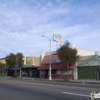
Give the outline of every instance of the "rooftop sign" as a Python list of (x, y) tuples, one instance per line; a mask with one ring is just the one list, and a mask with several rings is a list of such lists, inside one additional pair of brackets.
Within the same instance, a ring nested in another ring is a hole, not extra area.
[(53, 40), (56, 42), (60, 42), (58, 43), (62, 42), (62, 36), (58, 34), (54, 34), (53, 36)]

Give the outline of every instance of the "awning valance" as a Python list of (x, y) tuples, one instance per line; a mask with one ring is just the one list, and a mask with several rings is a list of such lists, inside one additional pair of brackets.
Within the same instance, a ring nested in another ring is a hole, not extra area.
[[(53, 69), (67, 69), (67, 67), (62, 64), (52, 64), (51, 67)], [(50, 65), (48, 64), (44, 65), (42, 65), (37, 68), (40, 70), (44, 70), (49, 69)], [(71, 69), (73, 69), (75, 67), (71, 65), (70, 68)]]

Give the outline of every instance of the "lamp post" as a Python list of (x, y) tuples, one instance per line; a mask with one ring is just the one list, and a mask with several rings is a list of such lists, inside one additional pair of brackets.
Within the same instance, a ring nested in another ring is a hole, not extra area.
[(99, 81), (100, 79), (100, 60), (99, 62), (100, 58), (100, 53), (99, 55), (97, 51), (96, 54), (96, 58), (98, 59), (98, 63), (99, 71)]
[(50, 42), (50, 59), (49, 66), (50, 64), (49, 69), (49, 80), (52, 80), (51, 73), (51, 39), (46, 36), (42, 35), (42, 37), (44, 37), (48, 38), (48, 39)]

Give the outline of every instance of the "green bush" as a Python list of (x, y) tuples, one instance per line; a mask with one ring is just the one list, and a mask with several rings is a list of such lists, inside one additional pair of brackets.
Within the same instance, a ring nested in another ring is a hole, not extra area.
[(16, 70), (13, 75), (14, 78), (17, 78), (18, 76), (18, 74)]

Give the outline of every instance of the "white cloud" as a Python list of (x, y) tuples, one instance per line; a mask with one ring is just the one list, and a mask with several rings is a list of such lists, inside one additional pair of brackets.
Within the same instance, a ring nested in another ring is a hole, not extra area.
[[(41, 35), (45, 35), (52, 39), (54, 33), (55, 34), (56, 33), (61, 34), (64, 40), (68, 40), (73, 43), (77, 46), (82, 48), (94, 50), (96, 49), (100, 50), (99, 41), (99, 40), (100, 34), (99, 36), (100, 31), (99, 26), (100, 28), (99, 21), (100, 23), (100, 18), (96, 15), (95, 14), (96, 9), (98, 12), (99, 13), (98, 7), (94, 6), (95, 9), (90, 11), (90, 8), (92, 8), (92, 5), (91, 7), (87, 7), (83, 6), (74, 5), (74, 1), (68, 0), (70, 1), (64, 1), (56, 0), (56, 2), (48, 1), (48, 0), (43, 2), (43, 3), (36, 1), (34, 1), (34, 5), (29, 3), (29, 4), (24, 2), (24, 4), (26, 6), (21, 5), (23, 4), (20, 0), (17, 1), (15, 0), (16, 6), (14, 9), (12, 9), (8, 7), (8, 9), (0, 9), (0, 41), (1, 49), (8, 51), (6, 52), (11, 52), (11, 51), (15, 52), (20, 51), (24, 53), (25, 54), (30, 54), (35, 53), (36, 55), (40, 55), (41, 51), (42, 50), (49, 51), (49, 42), (46, 38), (42, 38)], [(52, 41), (52, 49), (53, 51), (56, 50), (56, 43)], [(18, 8), (19, 5), (16, 4), (18, 3), (19, 4), (23, 7)], [(6, 4), (5, 4), (5, 5), (9, 6)], [(93, 19), (94, 16), (94, 21)], [(96, 20), (95, 18), (96, 16)], [(90, 48), (89, 46), (90, 44)]]

